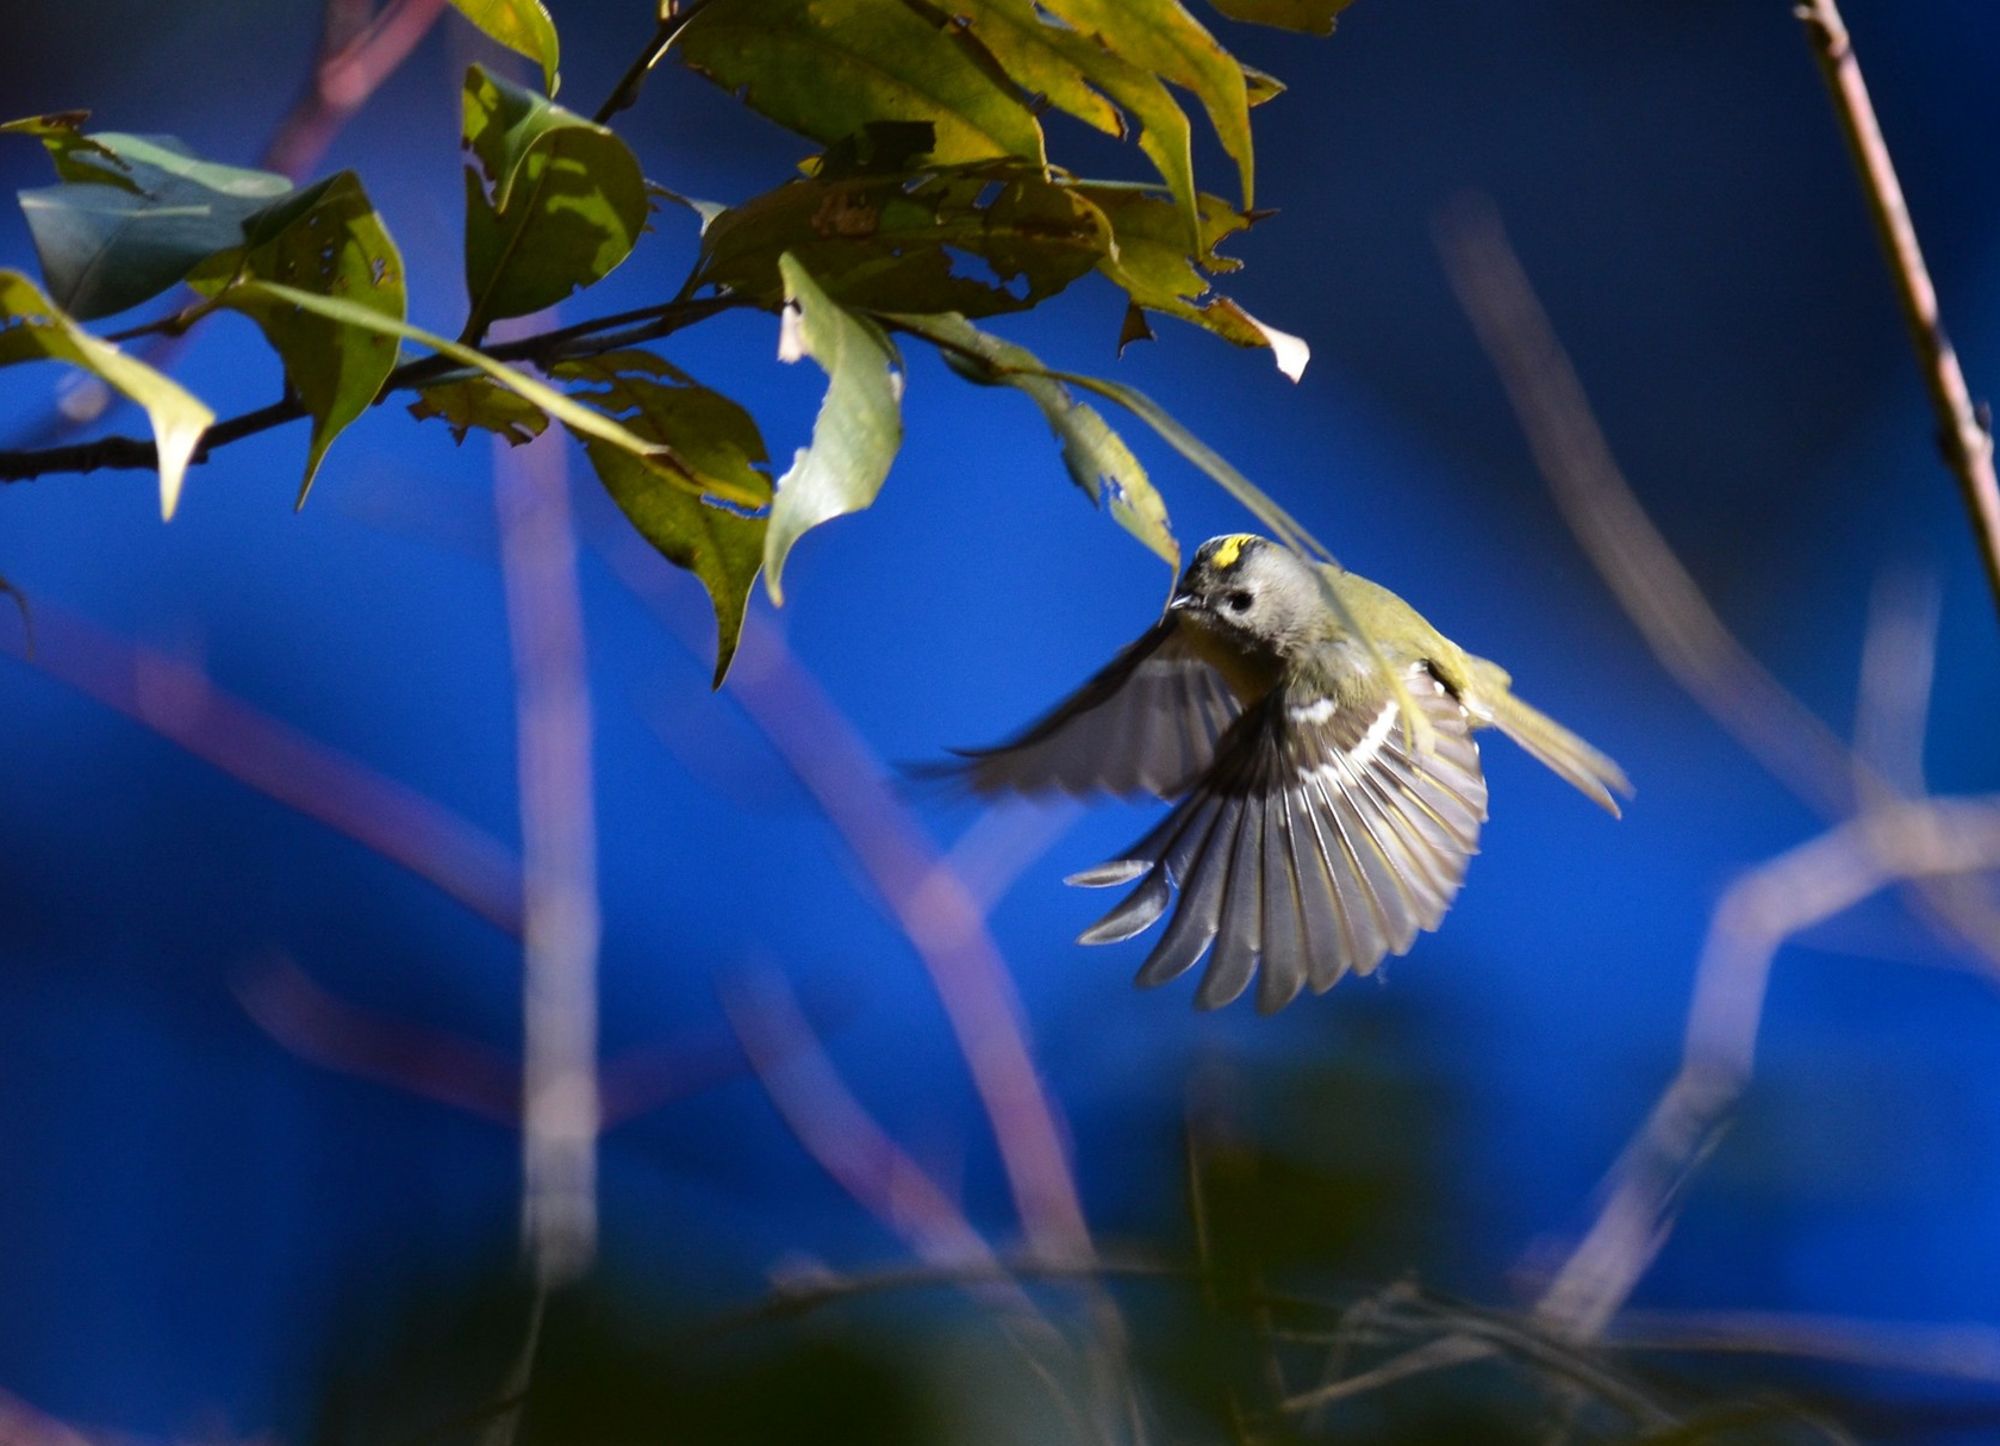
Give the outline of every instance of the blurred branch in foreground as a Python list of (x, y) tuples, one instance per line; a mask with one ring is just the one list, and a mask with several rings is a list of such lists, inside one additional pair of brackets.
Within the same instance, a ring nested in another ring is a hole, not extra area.
[[(1087, 1264), (1095, 1255), (1056, 1102), (1036, 1069), (1010, 973), (986, 924), (986, 905), (931, 842), (859, 734), (775, 632), (752, 615), (727, 690), (813, 798), (864, 872), (922, 963), (942, 1004), (985, 1111), (1028, 1245), (1040, 1260)], [(616, 576), (698, 657), (706, 646), (706, 623), (662, 589), (658, 559), (624, 532), (600, 551)], [(1131, 1378), (1126, 1328), (1111, 1297), (1092, 1286), (1088, 1299), (1100, 1348), (1092, 1362), (1100, 1377), (1099, 1403), (1122, 1402), (1128, 1439), (1142, 1443), (1147, 1435)], [(1027, 861), (1024, 849), (1001, 851), (999, 861)]]
[[(1896, 883), (1984, 873), (2000, 867), (2000, 797), (1944, 800), (1908, 796), (1922, 787), (1922, 734), (1933, 656), (1934, 606), (1878, 592), (1864, 660), (1858, 728), (1862, 751), (1849, 753), (1736, 642), (1641, 509), (1613, 460), (1573, 370), (1488, 206), (1461, 204), (1442, 228), (1441, 243), (1454, 285), (1508, 390), (1537, 459), (1585, 549), (1669, 670), (1775, 774), (1825, 811), (1846, 815), (1857, 793), (1868, 808), (1740, 878), (1718, 903), (1697, 969), (1681, 1068), (1613, 1169), (1596, 1220), (1551, 1278), (1529, 1318), (1535, 1329), (1582, 1346), (1603, 1336), (1665, 1243), (1674, 1205), (1751, 1079), (1771, 968), (1785, 941)], [(1420, 1374), (1489, 1357), (1498, 1347), (1457, 1325), (1367, 1372), (1323, 1385), (1285, 1403), (1295, 1414)], [(1934, 906), (1959, 901), (1930, 893)], [(1572, 1389), (1564, 1414), (1582, 1398)]]
[(492, 443), (507, 620), (515, 670), (519, 801), (523, 847), (523, 926), (522, 1230), (533, 1274), (546, 1287), (569, 1283), (588, 1270), (597, 1249), (596, 1139), (599, 1131), (597, 955), (601, 936), (591, 740), (591, 709), (564, 436), (555, 434), (517, 448), (496, 437)]
[(197, 665), (119, 638), (38, 598), (36, 647), (33, 654), (0, 631), (0, 653), (15, 658), (148, 729), (261, 794), (355, 841), (419, 878), (503, 932), (517, 935), (521, 919), (519, 865), (503, 844), (439, 803), (214, 686)]
[(1995, 601), (2000, 604), (2000, 486), (1996, 478), (1990, 421), (1974, 403), (1955, 350), (1944, 331), (1936, 292), (1849, 33), (1835, 0), (1804, 0), (1795, 8), (1826, 82), (1865, 195), (1938, 424), (1938, 439), (1947, 463), (1958, 482)]
[[(1498, 373), (1557, 506), (1590, 560), (1667, 672), (1774, 777), (1831, 824), (1851, 816), (1859, 802), (1922, 793), (1908, 788), (1908, 756), (1921, 751), (1921, 736), (1901, 746), (1900, 778), (1878, 772), (1873, 734), (1852, 751), (1741, 645), (1647, 514), (1613, 456), (1579, 379), (1492, 208), (1483, 198), (1466, 197), (1449, 209), (1438, 225), (1439, 247), (1454, 289)], [(2000, 971), (2000, 907), (1980, 880), (1921, 880), (1916, 913), (1951, 941), (1972, 951), (1987, 970)], [(1921, 728), (1922, 700), (1901, 705)]]
[[(945, 1008), (991, 1125), (1030, 1245), (1046, 1257), (1088, 1259), (1092, 1248), (1056, 1107), (1033, 1064), (1011, 980), (977, 902), (947, 866), (893, 790), (864, 741), (775, 634), (753, 614), (746, 627), (746, 645), (726, 688), (819, 804), (916, 950)], [(703, 620), (676, 606), (656, 556), (623, 535), (601, 552), (616, 575), (651, 608), (667, 630), (698, 654), (708, 647)]]
[(1665, 1242), (1667, 1213), (1682, 1183), (1750, 1081), (1771, 967), (1781, 946), (1798, 931), (1839, 914), (1898, 880), (2000, 869), (2000, 797), (1892, 803), (1833, 829), (1749, 872), (1729, 888), (1717, 909), (1698, 966), (1681, 1069), (1612, 1173), (1610, 1190), (1596, 1221), (1547, 1288), (1536, 1313), (1565, 1333), (1586, 1339), (1601, 1334)]

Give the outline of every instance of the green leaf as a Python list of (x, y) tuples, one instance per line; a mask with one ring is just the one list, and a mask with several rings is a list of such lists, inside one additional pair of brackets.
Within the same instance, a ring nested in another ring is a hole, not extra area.
[(557, 363), (550, 374), (571, 385), (570, 394), (620, 421), (637, 435), (672, 452), (682, 468), (710, 493), (754, 498), (751, 506), (762, 507), (772, 500), (771, 482), (756, 466), (769, 460), (754, 418), (736, 402), (704, 386), (659, 356), (641, 350), (621, 350)]
[(73, 316), (87, 320), (117, 313), (169, 288), (211, 255), (244, 244), (243, 224), (293, 188), (286, 176), (203, 161), (173, 137), (103, 133), (79, 137), (56, 127), (41, 133), (63, 183), (19, 193), (50, 294)]
[[(641, 351), (621, 351), (559, 364), (553, 374), (582, 388), (572, 393), (612, 413), (636, 433), (671, 449), (700, 479), (717, 479), (770, 496), (770, 482), (755, 467), (768, 459), (754, 419), (735, 402), (699, 384), (660, 357)], [(721, 507), (667, 486), (629, 455), (600, 442), (589, 442), (585, 449), (607, 490), (641, 534), (671, 562), (695, 574), (707, 589), (717, 619), (718, 643), (714, 685), (720, 687), (739, 643), (749, 593), (762, 563), (769, 517)]]
[(810, 446), (797, 452), (793, 465), (778, 483), (763, 552), (766, 586), (774, 603), (782, 603), (781, 573), (791, 548), (806, 531), (836, 517), (865, 509), (876, 498), (900, 443), (902, 374), (894, 344), (871, 322), (846, 311), (831, 300), (797, 259), (787, 254), (779, 259), (786, 299), (779, 355), (786, 362), (809, 354), (829, 376), (829, 386), (814, 425)]
[[(670, 450), (651, 442), (594, 409), (472, 347), (448, 339), (341, 298), (318, 295), (270, 282), (243, 282), (243, 291), (263, 293), (302, 309), (369, 332), (400, 337), (440, 353), (460, 365), (477, 370), (565, 424), (582, 438), (601, 440), (628, 451), (657, 470), (671, 484), (699, 495), (703, 490), (678, 463)], [(713, 495), (745, 507), (761, 506), (764, 497), (741, 487), (713, 487)]]
[[(773, 306), (785, 295), (777, 258), (788, 251), (842, 305), (985, 315), (1027, 309), (1060, 291), (1110, 255), (1112, 228), (1097, 206), (1075, 188), (1049, 181), (1038, 167), (1014, 161), (990, 161), (903, 174), (818, 175), (796, 180), (719, 215), (705, 229), (695, 285), (722, 287)], [(967, 254), (987, 261), (991, 275), (964, 274), (958, 263)]]
[(419, 388), (419, 400), (407, 408), (418, 421), (435, 417), (445, 422), (461, 445), (474, 426), (492, 432), (514, 446), (523, 445), (541, 434), (550, 422), (543, 410), (483, 375), (436, 383)]
[(890, 316), (884, 318), (940, 344), (942, 357), (961, 375), (981, 385), (1009, 385), (1027, 393), (1039, 406), (1061, 445), (1062, 457), (1072, 479), (1096, 505), (1106, 506), (1119, 524), (1177, 571), (1181, 551), (1172, 533), (1164, 501), (1137, 458), (1096, 409), (1075, 400), (1068, 387), (1026, 349), (981, 331), (958, 315)]
[(239, 288), (238, 281), (271, 281), (328, 296), (340, 296), (400, 322), (406, 311), (405, 274), (400, 254), (352, 171), (338, 174), (279, 203), (249, 222), (250, 245), (207, 261), (189, 280), (198, 292), (253, 319), (282, 360), (289, 385), (314, 421), (297, 507), (303, 506), (318, 468), (334, 438), (370, 406), (396, 364), (399, 350), (395, 337), (366, 332)]
[(162, 518), (172, 519), (188, 464), (215, 414), (191, 394), (159, 372), (84, 331), (24, 274), (0, 269), (0, 366), (35, 360), (59, 361), (82, 368), (146, 409), (154, 434), (159, 462)]
[(1298, 32), (1324, 36), (1332, 34), (1338, 17), (1353, 0), (1209, 0), (1213, 7), (1229, 18)]
[(1105, 215), (1116, 241), (1115, 251), (1100, 264), (1100, 269), (1127, 292), (1136, 305), (1183, 319), (1241, 346), (1271, 348), (1276, 364), (1291, 380), (1298, 381), (1311, 355), (1305, 341), (1258, 320), (1233, 300), (1212, 290), (1208, 273), (1235, 271), (1241, 263), (1216, 251), (1219, 242), (1247, 228), (1254, 219), (1211, 195), (1200, 195), (1200, 248), (1190, 255), (1175, 207), (1144, 188), (1092, 182), (1078, 187)]
[(451, 0), (454, 7), (484, 34), (503, 46), (533, 61), (541, 68), (545, 90), (551, 97), (558, 92), (559, 41), (553, 21), (540, 0)]
[(476, 339), (495, 318), (525, 315), (556, 303), (605, 276), (631, 253), (651, 211), (644, 178), (634, 154), (615, 134), (475, 65), (468, 70), (463, 91), (464, 140), (481, 165), (466, 168), (466, 275), (471, 308), (465, 336)]
[(945, 164), (1009, 156), (1040, 163), (1045, 160), (1041, 128), (1017, 91), (943, 30), (896, 0), (709, 0), (686, 23), (675, 44), (682, 61), (782, 125), (829, 145), (876, 121), (928, 121), (935, 127), (934, 157)]

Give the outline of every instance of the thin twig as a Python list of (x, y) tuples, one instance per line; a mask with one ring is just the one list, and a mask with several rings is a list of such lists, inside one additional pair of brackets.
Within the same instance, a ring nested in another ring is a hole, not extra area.
[[(723, 296), (670, 301), (510, 340), (486, 348), (486, 354), (501, 362), (528, 361), (545, 368), (562, 359), (597, 354), (658, 339), (728, 309), (748, 304), (739, 298)], [(157, 468), (158, 454), (152, 439), (118, 434), (86, 442), (39, 449), (0, 451), (0, 483), (20, 482), (55, 473), (86, 473), (103, 469), (146, 470)], [(206, 432), (191, 461), (204, 462), (217, 449), (307, 415), (300, 401), (289, 398), (213, 424)], [(455, 371), (456, 363), (441, 355), (430, 355), (402, 365), (389, 375), (374, 403), (379, 406), (393, 393), (425, 386)]]
[(597, 1068), (597, 955), (600, 937), (589, 689), (565, 450), (560, 437), (546, 435), (522, 448), (492, 440), (503, 577), (516, 688), (517, 750), (523, 861), (523, 1235), (538, 1287), (559, 1287), (586, 1272), (594, 1256), (597, 1231), (596, 1139), (602, 1123)]
[(1974, 403), (1956, 353), (1943, 327), (1936, 293), (1848, 31), (1835, 0), (1806, 0), (1795, 7), (1829, 90), (1881, 244), (1937, 423), (1944, 457), (1958, 483), (1996, 604), (2000, 604), (2000, 484), (1996, 483), (1993, 440), (1988, 422)]

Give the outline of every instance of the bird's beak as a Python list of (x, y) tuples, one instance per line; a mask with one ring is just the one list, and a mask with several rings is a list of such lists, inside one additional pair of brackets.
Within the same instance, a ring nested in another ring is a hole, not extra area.
[(1196, 594), (1189, 592), (1177, 592), (1170, 599), (1167, 605), (1167, 610), (1171, 612), (1184, 610), (1197, 607), (1199, 600)]

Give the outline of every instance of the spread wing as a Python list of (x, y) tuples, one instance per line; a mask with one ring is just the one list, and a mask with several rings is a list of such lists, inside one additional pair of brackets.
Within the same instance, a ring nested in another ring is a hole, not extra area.
[(1211, 765), (1217, 740), (1240, 710), (1221, 675), (1194, 654), (1171, 617), (1156, 624), (1059, 705), (1015, 737), (992, 748), (962, 751), (962, 761), (945, 767), (982, 796), (1006, 792), (1177, 796)]
[(1406, 676), (1408, 690), (1435, 727), (1434, 749), (1419, 755), (1405, 743), (1396, 701), (1384, 694), (1336, 702), (1281, 687), (1235, 723), (1220, 741), (1214, 766), (1165, 820), (1123, 857), (1071, 878), (1072, 883), (1101, 887), (1141, 879), (1137, 888), (1080, 938), (1087, 945), (1124, 940), (1148, 928), (1173, 906), (1168, 925), (1137, 975), (1142, 987), (1172, 979), (1211, 956), (1196, 1002), (1214, 1008), (1239, 996), (1262, 966), (1256, 999), (1261, 1012), (1282, 1008), (1306, 985), (1323, 992), (1348, 970), (1367, 973), (1386, 955), (1406, 953), (1420, 931), (1436, 929), (1456, 895), (1486, 814), (1486, 787), (1465, 711), (1421, 664)]

